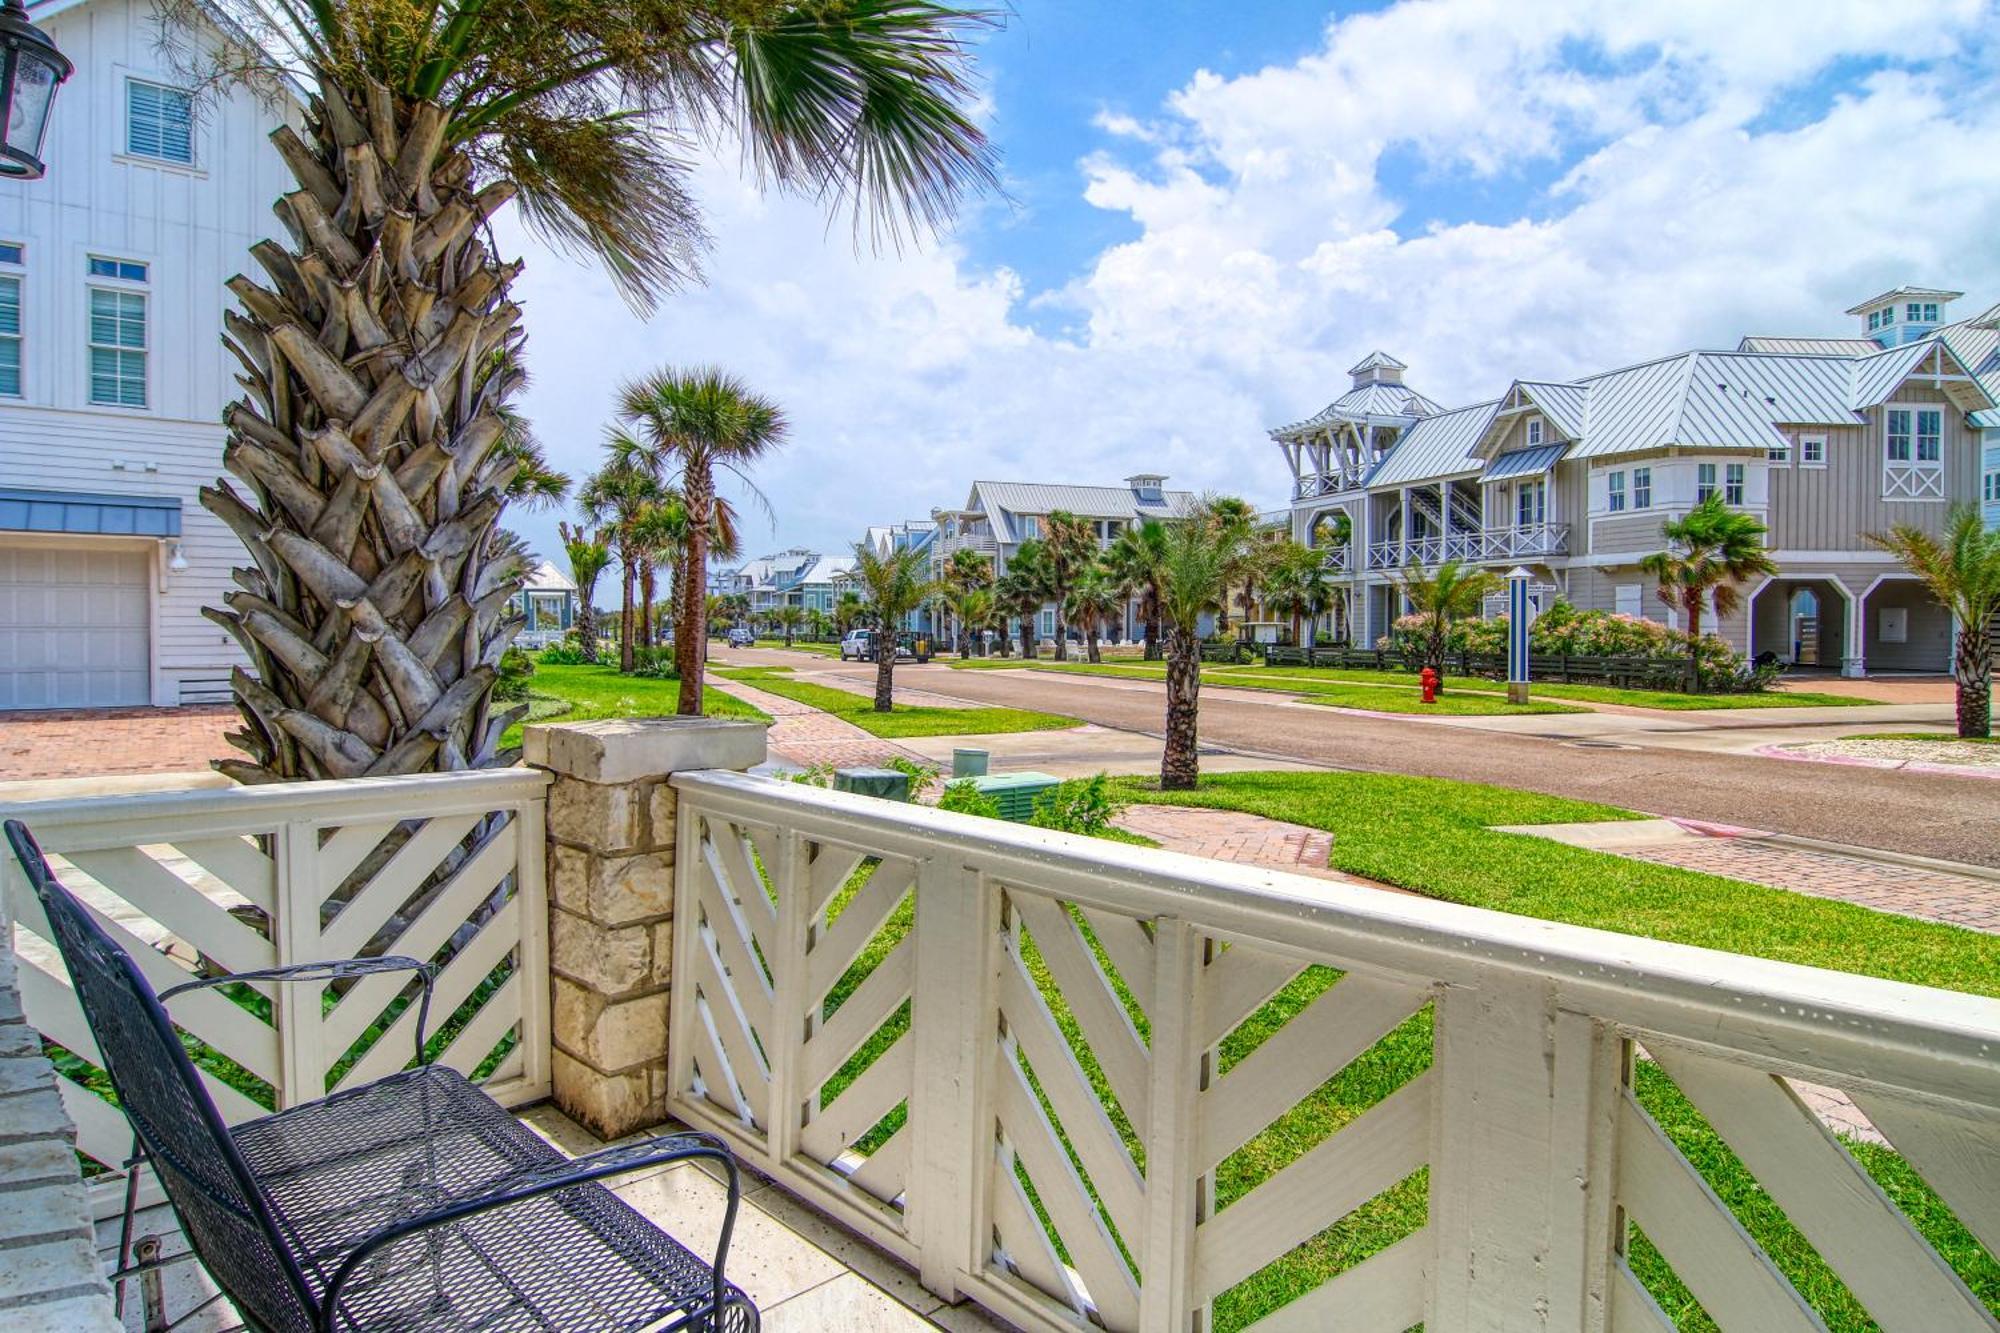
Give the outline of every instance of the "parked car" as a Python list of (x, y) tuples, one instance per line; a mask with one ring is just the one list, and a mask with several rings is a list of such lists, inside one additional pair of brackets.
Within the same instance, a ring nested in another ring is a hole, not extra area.
[(839, 643), (839, 659), (860, 661), (873, 660), (872, 631), (863, 629), (856, 629), (848, 632)]
[(753, 633), (747, 626), (733, 626), (727, 631), (726, 642), (729, 647), (736, 648), (746, 648), (754, 645), (755, 637)]

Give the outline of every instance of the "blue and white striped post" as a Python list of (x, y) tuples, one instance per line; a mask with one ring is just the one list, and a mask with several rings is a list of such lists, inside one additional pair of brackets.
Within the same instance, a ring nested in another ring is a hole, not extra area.
[(1530, 664), (1530, 635), (1532, 616), (1529, 601), (1529, 584), (1532, 574), (1526, 567), (1517, 566), (1507, 574), (1509, 617), (1507, 662), (1509, 703), (1524, 704), (1529, 701)]

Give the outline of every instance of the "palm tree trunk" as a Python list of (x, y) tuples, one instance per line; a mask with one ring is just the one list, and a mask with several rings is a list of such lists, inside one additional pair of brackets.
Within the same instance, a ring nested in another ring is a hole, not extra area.
[(650, 649), (656, 645), (657, 637), (654, 624), (653, 612), (656, 593), (656, 568), (653, 560), (649, 557), (641, 561), (639, 579), (640, 588), (638, 641)]
[(585, 595), (580, 598), (576, 624), (579, 636), (581, 657), (585, 664), (596, 665), (598, 660), (598, 653), (596, 637), (595, 611), (591, 598), (595, 588), (593, 583), (591, 590), (585, 590)]
[(1067, 661), (1067, 633), (1068, 627), (1061, 610), (1061, 602), (1059, 598), (1056, 603), (1054, 660), (1060, 662)]
[(1019, 632), (1023, 658), (1027, 661), (1034, 661), (1037, 655), (1033, 628), (1032, 613), (1022, 615), (1019, 622)]
[(885, 713), (893, 710), (893, 671), (896, 654), (896, 637), (894, 631), (884, 631), (879, 635), (875, 645), (877, 669), (873, 701), (873, 711)]
[(620, 627), (620, 671), (628, 674), (634, 670), (634, 599), (636, 574), (632, 560), (621, 560), (622, 570), (622, 593)]
[(519, 559), (492, 560), (488, 546), (517, 465), (498, 454), (507, 402), (519, 386), (520, 310), (507, 296), (516, 271), (489, 252), (484, 222), (516, 192), (506, 180), (475, 188), (474, 164), (445, 138), (447, 110), (379, 86), (349, 88), (325, 77), (303, 130), (281, 125), (270, 138), (297, 184), (275, 207), (289, 242), (266, 240), (250, 248), (266, 279), (232, 276), (224, 343), (240, 365), (243, 394), (226, 408), (223, 466), (236, 480), (201, 489), (200, 502), (234, 532), (251, 557), (210, 617), (235, 638), (251, 664), (231, 677), (243, 728), (227, 737), (244, 757), (217, 762), (218, 769), (246, 783), (479, 768), (499, 761), (498, 734), (519, 714), (488, 709), (499, 658), (520, 626), (507, 607), (525, 572)]
[(1683, 599), (1688, 618), (1689, 634), (1687, 679), (1687, 693), (1700, 693), (1702, 686), (1699, 671), (1699, 661), (1701, 609), (1700, 596), (1696, 595)]
[(680, 610), (675, 637), (675, 663), (681, 679), (676, 712), (683, 716), (698, 716), (702, 714), (703, 660), (706, 633), (705, 616), (706, 554), (714, 506), (713, 476), (703, 466), (688, 466), (683, 477), (684, 500), (689, 520)]
[(1957, 734), (1962, 738), (1983, 738), (1991, 735), (1991, 632), (1988, 623), (1961, 627), (1957, 640), (1954, 664)]
[(1090, 626), (1087, 633), (1087, 661), (1091, 664), (1097, 664), (1101, 662), (1099, 641), (1100, 637), (1100, 626), (1094, 622)]
[(1158, 661), (1161, 656), (1161, 623), (1157, 585), (1148, 588), (1144, 602), (1144, 661)]
[(1165, 737), (1160, 786), (1167, 790), (1189, 790), (1197, 785), (1199, 775), (1198, 744), (1199, 646), (1194, 635), (1176, 627), (1169, 631), (1167, 676)]

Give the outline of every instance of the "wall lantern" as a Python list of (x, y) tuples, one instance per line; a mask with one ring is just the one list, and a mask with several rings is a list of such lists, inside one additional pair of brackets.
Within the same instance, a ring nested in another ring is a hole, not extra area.
[(0, 11), (0, 176), (33, 181), (46, 173), (40, 155), (57, 89), (69, 76), (74, 66), (42, 31), (32, 24), (22, 0), (6, 0)]

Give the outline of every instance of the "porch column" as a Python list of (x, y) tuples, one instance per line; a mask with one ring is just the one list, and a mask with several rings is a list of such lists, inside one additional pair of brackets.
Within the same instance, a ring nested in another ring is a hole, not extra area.
[(1844, 602), (1843, 643), (1840, 670), (1842, 677), (1861, 678), (1866, 677), (1865, 662), (1865, 595), (1856, 593), (1837, 577), (1828, 580), (1831, 585), (1839, 590)]
[(676, 842), (676, 795), (666, 779), (675, 772), (702, 769), (746, 770), (766, 758), (765, 727), (758, 723), (689, 718), (649, 718), (528, 726), (524, 736), (525, 763), (552, 773), (547, 818), (553, 1098), (564, 1112), (605, 1140), (664, 1121)]

